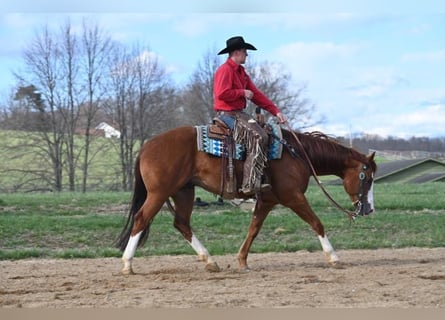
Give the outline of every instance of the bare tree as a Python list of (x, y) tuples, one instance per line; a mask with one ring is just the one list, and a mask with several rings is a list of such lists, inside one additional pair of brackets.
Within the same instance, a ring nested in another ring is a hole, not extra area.
[(81, 64), (82, 88), (86, 94), (85, 101), (82, 105), (82, 114), (84, 121), (85, 131), (83, 151), (82, 172), (82, 192), (86, 192), (88, 175), (89, 171), (89, 166), (94, 155), (90, 154), (91, 150), (91, 146), (92, 132), (95, 118), (105, 97), (106, 68), (110, 57), (109, 53), (113, 44), (110, 37), (95, 24), (90, 24), (85, 20), (83, 20), (82, 29), (82, 38), (81, 42), (82, 58)]
[(290, 73), (284, 72), (285, 68), (281, 65), (275, 63), (265, 62), (258, 63), (254, 61), (250, 61), (247, 69), (253, 81), (258, 88), (275, 103), (286, 116), (289, 124), (294, 129), (303, 130), (308, 127), (315, 125), (323, 121), (322, 119), (314, 119), (312, 114), (316, 106), (307, 98), (303, 96), (307, 88), (306, 85), (301, 85), (300, 87), (292, 88), (292, 78)]
[(113, 115), (119, 127), (121, 135), (120, 135), (118, 148), (122, 177), (121, 183), (123, 190), (129, 190), (131, 182), (133, 176), (132, 169), (133, 160), (135, 135), (133, 129), (135, 125), (131, 123), (132, 119), (130, 114), (134, 112), (135, 101), (131, 91), (135, 81), (128, 65), (130, 58), (130, 54), (127, 48), (123, 45), (115, 44), (112, 49), (108, 67), (109, 79), (108, 90), (109, 96), (105, 103), (108, 113)]
[[(46, 142), (47, 150), (53, 155), (49, 158), (58, 163), (53, 165), (57, 170), (55, 190), (62, 190), (63, 172), (67, 173), (68, 188), (72, 191), (76, 190), (79, 164), (82, 171), (82, 192), (87, 190), (88, 168), (94, 156), (90, 152), (90, 146), (95, 117), (98, 111), (105, 92), (104, 84), (107, 76), (106, 71), (107, 60), (110, 55), (111, 42), (110, 38), (103, 34), (97, 25), (89, 25), (84, 21), (81, 33), (75, 33), (69, 20), (60, 29), (60, 33), (50, 33), (46, 26), (43, 33), (37, 33), (34, 42), (27, 47), (24, 54), (27, 70), (19, 76), (22, 83), (35, 85), (44, 98), (42, 104), (38, 108), (34, 103), (34, 109), (41, 114), (41, 130), (37, 130), (39, 139)], [(83, 142), (75, 136), (80, 132), (84, 134), (85, 138)]]
[(79, 117), (79, 100), (80, 96), (79, 79), (79, 66), (80, 50), (77, 36), (73, 32), (71, 23), (68, 19), (61, 29), (59, 47), (62, 76), (60, 83), (62, 90), (58, 90), (58, 110), (62, 117), (65, 124), (65, 142), (66, 146), (65, 157), (67, 165), (66, 166), (68, 177), (68, 186), (70, 191), (75, 191), (76, 166), (77, 160), (74, 135), (75, 135)]
[(167, 130), (178, 126), (178, 117), (180, 114), (179, 100), (177, 90), (171, 83), (169, 79), (164, 78), (165, 85), (159, 86), (151, 93), (148, 107), (144, 117), (147, 119), (146, 124), (148, 124), (148, 130), (144, 131), (143, 137), (146, 139)]
[(49, 182), (52, 189), (56, 191), (62, 191), (63, 161), (63, 147), (65, 136), (65, 123), (62, 119), (58, 109), (57, 100), (58, 96), (57, 89), (57, 85), (61, 80), (60, 75), (63, 74), (60, 63), (60, 50), (53, 36), (49, 31), (46, 25), (39, 34), (37, 32), (34, 38), (25, 49), (23, 54), (25, 66), (25, 71), (21, 74), (15, 74), (24, 85), (17, 91), (16, 100), (27, 99), (31, 102), (31, 107), (38, 113), (39, 125), (40, 129), (38, 133), (29, 136), (29, 140), (34, 140), (29, 144), (35, 147), (36, 151), (36, 157), (40, 156), (50, 160), (53, 175), (44, 179)]
[[(106, 79), (106, 63), (111, 45), (110, 38), (104, 35), (97, 25), (89, 25), (84, 21), (81, 33), (75, 33), (68, 19), (61, 27), (59, 33), (51, 33), (46, 25), (41, 32), (37, 32), (35, 38), (24, 50), (25, 71), (16, 75), (23, 85), (17, 96), (18, 101), (27, 97), (34, 93), (23, 90), (31, 86), (43, 96), (40, 104), (32, 103), (33, 113), (38, 113), (39, 125), (33, 138), (37, 140), (35, 145), (45, 145), (48, 155), (44, 158), (51, 159), (55, 179), (54, 190), (62, 191), (63, 173), (67, 173), (68, 186), (69, 190), (74, 191), (77, 185), (79, 163), (81, 163), (82, 175), (82, 191), (86, 192), (88, 175), (88, 167), (93, 157), (90, 152), (91, 135), (94, 124), (94, 118), (100, 106), (105, 90), (103, 83)], [(85, 133), (83, 142), (75, 136), (79, 133)]]
[(137, 151), (147, 139), (165, 129), (169, 122), (169, 112), (172, 108), (175, 101), (175, 91), (164, 68), (159, 62), (157, 57), (147, 47), (136, 44), (131, 50), (120, 45), (114, 48), (109, 70), (110, 74), (110, 91), (111, 95), (108, 100), (109, 111), (115, 114), (121, 132), (119, 150), (122, 172), (122, 185), (124, 190), (132, 189), (134, 160)]
[(221, 62), (221, 58), (217, 54), (217, 50), (214, 48), (208, 50), (203, 56), (202, 60), (198, 64), (188, 83), (185, 87), (182, 93), (182, 103), (184, 119), (189, 124), (201, 124), (210, 122), (214, 115), (213, 107), (214, 101), (213, 93), (214, 75)]
[(24, 58), (27, 71), (18, 76), (23, 83), (35, 86), (35, 92), (29, 92), (22, 90), (31, 87), (26, 85), (19, 88), (17, 96), (18, 100), (35, 95), (38, 91), (44, 98), (37, 103), (32, 104), (35, 110), (39, 113), (40, 127), (33, 139), (41, 140), (36, 145), (45, 144), (47, 152), (47, 158), (51, 159), (54, 173), (54, 188), (57, 192), (63, 189), (63, 171), (65, 167), (67, 173), (69, 190), (74, 191), (76, 186), (76, 165), (78, 158), (75, 142), (75, 137), (79, 116), (80, 93), (79, 80), (79, 64), (80, 52), (78, 38), (73, 31), (70, 21), (68, 19), (60, 29), (60, 33), (50, 33), (47, 25), (41, 33), (37, 33), (34, 39), (24, 51)]
[[(32, 129), (28, 130), (22, 130), (20, 126), (18, 131), (14, 132), (14, 143), (3, 144), (0, 152), (3, 154), (8, 154), (8, 159), (2, 168), (1, 173), (14, 178), (8, 178), (9, 185), (2, 183), (2, 189), (6, 191), (17, 191), (22, 189), (36, 191), (46, 191), (55, 189), (55, 180), (52, 169), (48, 164), (48, 151), (46, 145), (41, 143), (40, 139), (36, 135), (32, 133)], [(44, 104), (41, 93), (37, 91), (36, 86), (31, 85), (23, 87), (19, 87), (12, 98), (16, 102), (10, 103), (20, 110), (22, 109), (29, 110), (29, 115), (33, 115), (33, 129), (38, 130), (45, 130), (47, 121), (41, 121), (42, 113), (34, 111)], [(18, 122), (12, 125), (19, 125)], [(11, 129), (16, 130), (13, 126)]]
[[(35, 105), (31, 99), (31, 94), (38, 90), (32, 85), (20, 87), (19, 88), (11, 87), (10, 93), (3, 96), (8, 100), (2, 101), (0, 119), (0, 128), (3, 130), (18, 130), (26, 132), (35, 131), (39, 130), (39, 125), (38, 114), (33, 106)], [(17, 99), (20, 95), (24, 99)]]
[(137, 43), (133, 49), (132, 60), (128, 63), (135, 77), (135, 95), (137, 100), (136, 121), (136, 127), (135, 129), (139, 139), (139, 148), (143, 144), (146, 139), (158, 133), (163, 129), (163, 121), (169, 117), (169, 101), (171, 101), (175, 91), (166, 72), (164, 67), (160, 63), (156, 55), (152, 52), (148, 46), (142, 46)]

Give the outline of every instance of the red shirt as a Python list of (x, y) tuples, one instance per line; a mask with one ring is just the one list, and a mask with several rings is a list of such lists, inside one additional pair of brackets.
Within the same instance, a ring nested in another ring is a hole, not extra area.
[(251, 101), (258, 106), (268, 111), (275, 116), (279, 113), (279, 108), (255, 86), (249, 76), (245, 71), (244, 67), (235, 63), (232, 59), (228, 58), (226, 62), (219, 67), (216, 72), (214, 78), (214, 107), (215, 111), (232, 111), (243, 110), (246, 106), (246, 100), (244, 92), (245, 88), (253, 92), (253, 97)]

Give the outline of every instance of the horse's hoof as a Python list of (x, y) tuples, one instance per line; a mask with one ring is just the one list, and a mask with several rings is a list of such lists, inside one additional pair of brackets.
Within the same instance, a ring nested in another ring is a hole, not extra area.
[(329, 262), (329, 266), (332, 268), (337, 269), (344, 269), (346, 268), (346, 264), (341, 262), (337, 260), (335, 261), (333, 261)]
[(338, 269), (347, 269), (345, 268), (349, 265), (348, 264), (337, 260), (337, 261), (330, 262), (329, 265), (331, 268)]
[(240, 267), (239, 269), (240, 273), (248, 273), (252, 270), (247, 266), (243, 267)]
[(128, 268), (130, 269), (124, 269), (121, 271), (122, 275), (133, 275), (135, 274), (133, 270), (131, 269), (133, 268)]
[(326, 254), (327, 262), (329, 266), (334, 267), (341, 262), (340, 261), (340, 260), (336, 254)]
[(217, 264), (216, 262), (210, 262), (212, 263), (207, 263), (205, 267), (205, 271), (206, 270), (210, 272), (220, 272), (221, 270)]
[(199, 254), (198, 257), (198, 261), (205, 262), (206, 262), (208, 258), (207, 256), (203, 254)]

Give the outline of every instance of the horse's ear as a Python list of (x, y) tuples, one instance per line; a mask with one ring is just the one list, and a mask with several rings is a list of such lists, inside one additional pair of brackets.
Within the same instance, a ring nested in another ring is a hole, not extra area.
[(371, 154), (367, 156), (368, 160), (369, 161), (373, 161), (375, 156), (376, 151), (375, 153), (375, 151), (371, 153)]

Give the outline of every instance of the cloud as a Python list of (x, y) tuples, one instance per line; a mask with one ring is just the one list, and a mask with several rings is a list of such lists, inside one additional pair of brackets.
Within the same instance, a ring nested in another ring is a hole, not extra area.
[(417, 24), (413, 26), (407, 31), (409, 35), (417, 36), (421, 36), (431, 31), (432, 29), (432, 25), (428, 23), (420, 23), (422, 24)]
[(346, 58), (356, 54), (360, 49), (361, 45), (349, 44), (338, 44), (331, 42), (294, 42), (281, 47), (276, 50), (276, 53), (284, 57), (298, 57), (302, 60), (302, 64), (330, 60), (338, 58)]
[(435, 104), (422, 109), (419, 109), (410, 113), (400, 114), (395, 117), (397, 121), (405, 125), (410, 126), (442, 126), (445, 134), (445, 127), (443, 126), (445, 123), (445, 105), (439, 104)]
[(265, 26), (272, 28), (278, 27), (281, 29), (292, 29), (296, 30), (301, 29), (314, 29), (334, 25), (338, 27), (346, 24), (355, 23), (365, 18), (363, 16), (351, 13), (312, 13), (276, 13), (272, 15), (268, 14), (247, 14), (243, 16), (243, 19), (238, 19), (238, 21), (242, 21), (246, 24)]
[[(355, 58), (366, 46), (363, 44), (351, 43), (353, 44), (340, 44), (333, 42), (295, 42), (279, 47), (270, 54), (270, 59), (280, 61), (289, 68), (290, 73), (296, 77), (301, 81), (307, 81), (309, 84), (309, 88), (324, 86), (326, 89), (326, 79), (332, 79), (332, 83), (331, 87), (338, 85), (339, 79), (344, 77), (344, 73), (350, 69), (349, 64), (356, 60)], [(342, 68), (343, 65), (348, 65), (348, 69)]]
[(359, 98), (375, 98), (383, 95), (389, 92), (393, 92), (395, 89), (399, 89), (403, 87), (409, 86), (409, 80), (400, 75), (395, 73), (391, 68), (373, 68), (373, 69), (366, 71), (361, 72), (358, 81), (356, 81), (360, 84), (348, 86), (347, 85), (346, 90), (350, 92), (355, 96)]
[[(358, 114), (350, 115), (346, 118), (342, 112), (338, 119), (309, 129), (321, 131), (327, 134), (339, 136), (349, 136), (349, 134), (360, 133), (373, 134), (382, 137), (386, 137), (390, 136), (408, 139), (412, 137), (445, 137), (445, 128), (443, 125), (445, 122), (445, 105), (443, 101), (421, 106), (417, 104), (413, 107), (406, 107), (405, 110), (398, 112), (392, 107), (370, 104), (357, 109), (363, 111)], [(330, 117), (337, 116), (334, 114), (329, 114)]]
[(259, 11), (253, 12), (227, 12), (221, 11), (217, 12), (195, 13), (175, 14), (172, 18), (172, 24), (177, 32), (189, 36), (194, 36), (201, 35), (205, 33), (209, 34), (214, 30), (226, 25), (228, 31), (233, 26), (242, 32), (242, 30), (252, 28), (267, 28), (278, 32), (294, 30), (310, 30), (337, 28), (354, 25), (362, 23), (374, 23), (381, 20), (382, 16), (342, 12), (336, 13), (316, 13), (310, 12), (306, 13), (282, 12), (267, 13)]
[(443, 125), (445, 122), (445, 105), (441, 104), (435, 104), (424, 108), (417, 108), (411, 112), (393, 113), (390, 111), (383, 112), (379, 117), (368, 119), (369, 123), (374, 125), (367, 128), (366, 132), (376, 134), (384, 137), (387, 136), (393, 136), (407, 139), (414, 136), (419, 137), (425, 136), (432, 137), (445, 137), (445, 128)]
[(406, 63), (419, 62), (434, 63), (441, 62), (445, 62), (445, 49), (441, 50), (435, 51), (420, 52), (408, 53), (404, 55), (401, 57), (401, 61)]
[(199, 15), (192, 15), (192, 17), (188, 16), (180, 18), (177, 20), (175, 20), (174, 26), (174, 30), (180, 34), (182, 34), (188, 37), (195, 37), (207, 33), (211, 28), (211, 23), (219, 23), (218, 20), (220, 20), (216, 17), (211, 18), (210, 16), (206, 15), (205, 16)]
[(177, 65), (170, 63), (161, 55), (153, 51), (144, 50), (136, 59), (139, 59), (143, 64), (150, 65), (155, 63), (159, 63), (161, 67), (165, 68), (165, 72), (168, 74), (173, 74), (181, 71), (181, 67)]

